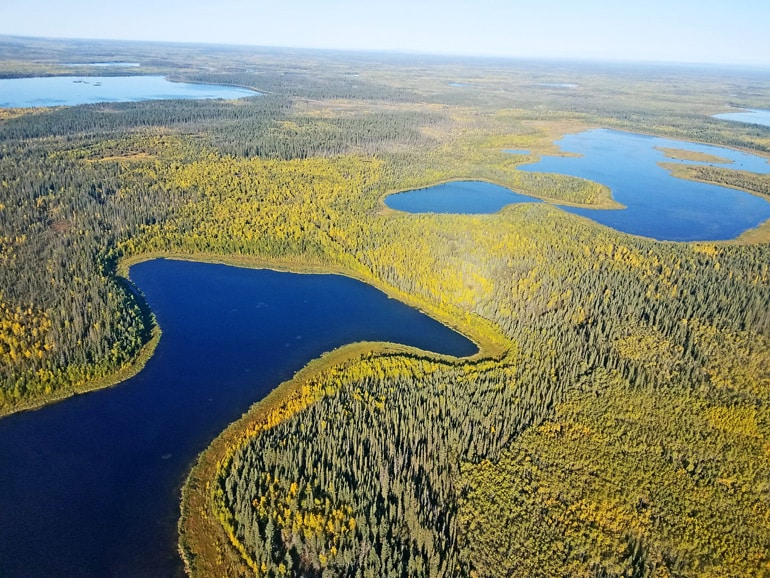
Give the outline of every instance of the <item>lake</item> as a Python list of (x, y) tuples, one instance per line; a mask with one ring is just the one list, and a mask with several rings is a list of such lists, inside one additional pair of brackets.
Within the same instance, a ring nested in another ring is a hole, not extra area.
[(770, 110), (752, 109), (746, 109), (739, 112), (724, 113), (713, 115), (714, 118), (731, 121), (752, 124), (756, 124), (766, 126), (770, 126)]
[(770, 173), (770, 165), (764, 158), (731, 149), (605, 129), (597, 129), (565, 136), (557, 143), (564, 152), (578, 154), (570, 157), (544, 157), (538, 162), (520, 168), (526, 171), (566, 174), (598, 182), (610, 187), (615, 200), (627, 207), (622, 210), (603, 210), (563, 207), (567, 211), (584, 216), (620, 231), (661, 240), (684, 241), (703, 241), (732, 239), (770, 218), (770, 203), (760, 197), (734, 189), (676, 178), (658, 164), (663, 162), (693, 164), (701, 164), (690, 161), (676, 161), (667, 157), (659, 148), (679, 149), (712, 155), (732, 162), (715, 166), (764, 174)]
[(79, 67), (116, 68), (137, 68), (142, 65), (138, 62), (113, 61), (111, 62), (101, 62), (79, 63), (68, 63), (63, 66), (71, 67)]
[[(595, 129), (565, 136), (557, 142), (561, 149), (573, 156), (547, 156), (532, 164), (519, 167), (523, 171), (565, 174), (590, 180), (606, 185), (611, 189), (613, 198), (627, 208), (618, 210), (604, 210), (562, 206), (563, 210), (584, 216), (619, 231), (661, 240), (682, 241), (704, 241), (732, 239), (770, 219), (770, 204), (767, 200), (743, 191), (673, 177), (660, 163), (706, 164), (762, 174), (770, 174), (770, 165), (765, 158), (725, 148), (604, 129)], [(530, 201), (534, 199), (508, 191), (510, 200), (500, 191), (495, 192), (495, 205), (476, 192), (476, 181), (454, 184), (454, 190), (448, 190), (445, 184), (387, 196), (384, 203), (389, 207), (413, 213), (434, 212), (476, 213), (495, 212), (507, 204)], [(675, 160), (666, 156), (660, 149), (677, 149), (707, 154), (728, 162), (723, 164)], [(518, 155), (524, 151), (510, 151)]]
[(386, 205), (392, 209), (414, 213), (432, 212), (437, 213), (481, 214), (496, 213), (505, 206), (516, 203), (540, 201), (531, 197), (519, 194), (501, 186), (481, 181), (453, 181), (430, 187), (390, 195), (385, 198)]
[(580, 85), (573, 83), (537, 83), (537, 85), (543, 87), (556, 88), (571, 89), (578, 88)]
[(160, 76), (65, 76), (7, 79), (0, 79), (0, 108), (27, 107), (66, 106), (107, 102), (126, 102), (163, 99), (236, 99), (259, 95), (256, 91), (238, 87), (214, 85), (171, 82)]
[(8, 416), (0, 421), (0, 577), (157, 577), (182, 575), (182, 565), (176, 551), (179, 490), (195, 458), (228, 424), (312, 359), (343, 344), (365, 340), (384, 340), (463, 357), (478, 351), (474, 343), (423, 314), (358, 281), (336, 275), (303, 275), (180, 261), (156, 260), (132, 266), (131, 277), (145, 294), (164, 332), (158, 348), (141, 373), (116, 387), (81, 395), (38, 410)]

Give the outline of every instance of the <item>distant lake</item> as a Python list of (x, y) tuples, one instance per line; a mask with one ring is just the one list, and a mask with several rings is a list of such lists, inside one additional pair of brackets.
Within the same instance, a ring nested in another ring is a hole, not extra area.
[[(604, 210), (563, 207), (567, 211), (585, 216), (602, 224), (624, 232), (662, 240), (685, 241), (732, 239), (770, 218), (770, 203), (762, 198), (739, 190), (672, 177), (659, 163), (707, 164), (762, 174), (770, 174), (770, 165), (765, 158), (726, 148), (604, 129), (597, 129), (565, 136), (557, 143), (563, 151), (580, 155), (568, 157), (543, 157), (539, 162), (519, 168), (526, 171), (565, 174), (591, 180), (610, 187), (614, 199), (626, 206), (625, 210)], [(700, 163), (689, 161), (676, 161), (667, 157), (658, 148), (679, 149), (703, 153), (732, 161), (728, 164)]]
[(766, 126), (770, 126), (770, 110), (752, 109), (746, 109), (739, 112), (726, 113), (714, 115), (714, 118), (725, 120)]
[(359, 281), (336, 275), (303, 275), (179, 261), (157, 260), (132, 266), (131, 277), (144, 292), (164, 332), (155, 354), (137, 376), (115, 387), (74, 397), (36, 411), (12, 415), (0, 420), (0, 577), (163, 577), (184, 575), (176, 547), (180, 487), (198, 453), (247, 409), (314, 358), (341, 345), (357, 341), (386, 340), (462, 357), (478, 351), (474, 343), (416, 310)]
[(517, 193), (501, 186), (481, 181), (454, 181), (434, 186), (390, 195), (385, 198), (385, 204), (392, 209), (413, 213), (429, 213), (487, 214), (499, 212), (506, 205), (525, 202), (541, 202), (537, 199)]
[(563, 88), (567, 89), (578, 88), (580, 85), (573, 83), (538, 83), (538, 86), (554, 88)]
[(97, 67), (110, 68), (108, 67), (127, 68), (139, 67), (142, 65), (137, 62), (129, 62), (116, 61), (112, 62), (102, 62), (80, 63), (68, 63), (64, 66), (75, 67)]
[(238, 87), (215, 85), (171, 82), (160, 76), (61, 76), (11, 79), (0, 79), (0, 108), (59, 106), (67, 106), (108, 102), (125, 102), (164, 99), (235, 99), (258, 95), (258, 92)]
[[(566, 136), (557, 143), (563, 151), (575, 154), (568, 157), (544, 157), (536, 163), (519, 167), (523, 171), (571, 175), (604, 184), (610, 188), (614, 199), (627, 208), (616, 210), (591, 209), (563, 206), (563, 210), (584, 216), (620, 231), (661, 240), (684, 241), (699, 241), (732, 239), (770, 219), (770, 203), (763, 198), (735, 189), (681, 179), (673, 176), (658, 163), (703, 164), (763, 174), (770, 174), (770, 165), (765, 158), (725, 148), (603, 129), (598, 129)], [(444, 184), (391, 195), (385, 198), (386, 206), (411, 213), (449, 213), (468, 214), (497, 212), (505, 205), (537, 200), (501, 187), (475, 181), (465, 181)], [(660, 149), (675, 149), (703, 153), (729, 162), (723, 163), (676, 160), (668, 157)], [(511, 154), (523, 154), (528, 151), (510, 150)]]

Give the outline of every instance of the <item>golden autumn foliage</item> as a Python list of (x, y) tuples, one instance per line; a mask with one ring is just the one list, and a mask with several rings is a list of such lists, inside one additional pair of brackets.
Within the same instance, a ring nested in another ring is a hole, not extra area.
[[(189, 79), (265, 87), (264, 97), (247, 103), (162, 101), (53, 110), (0, 112), (0, 361), (0, 410), (13, 411), (111, 381), (136, 363), (153, 334), (152, 315), (129, 282), (118, 277), (121, 263), (159, 253), (350, 275), (373, 284), (472, 336), (483, 351), (471, 360), (452, 360), (370, 343), (336, 351), (280, 387), (225, 433), (201, 459), (184, 491), (181, 550), (193, 575), (538, 576), (759, 576), (769, 572), (768, 437), (770, 250), (766, 244), (660, 243), (614, 232), (548, 204), (556, 202), (618, 209), (604, 185), (570, 177), (522, 172), (517, 168), (543, 154), (560, 154), (554, 140), (569, 132), (604, 126), (768, 152), (767, 132), (712, 122), (707, 116), (759, 79), (648, 78), (627, 70), (626, 85), (602, 70), (573, 71), (582, 89), (562, 92), (546, 87), (563, 69), (447, 66), (391, 65), (323, 61), (311, 74), (285, 57), (260, 55), (258, 62), (187, 72)], [(381, 199), (395, 191), (461, 179), (482, 179), (549, 201), (508, 207), (493, 215), (407, 215), (386, 209)], [(680, 176), (767, 193), (767, 179), (730, 170), (689, 167)], [(473, 90), (458, 91), (448, 85), (467, 77)]]
[(51, 321), (44, 313), (34, 312), (32, 308), (22, 309), (18, 307), (11, 309), (6, 303), (0, 303), (0, 362), (10, 365), (23, 358), (34, 358), (42, 359), (46, 352), (50, 351), (53, 346), (46, 342), (46, 337), (51, 327)]

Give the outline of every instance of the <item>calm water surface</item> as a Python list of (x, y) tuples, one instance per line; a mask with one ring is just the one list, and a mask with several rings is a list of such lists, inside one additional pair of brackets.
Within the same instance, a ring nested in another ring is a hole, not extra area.
[(114, 61), (112, 62), (101, 62), (79, 63), (71, 63), (65, 64), (65, 66), (76, 67), (80, 67), (84, 66), (102, 68), (109, 68), (113, 67), (118, 68), (133, 68), (142, 66), (137, 62)]
[[(724, 240), (734, 238), (770, 219), (770, 204), (763, 198), (730, 188), (674, 178), (660, 163), (704, 164), (763, 174), (770, 174), (770, 165), (765, 158), (725, 148), (602, 129), (598, 129), (566, 136), (557, 142), (563, 151), (574, 155), (561, 157), (544, 157), (536, 163), (520, 167), (524, 171), (565, 174), (590, 180), (609, 186), (614, 199), (627, 207), (620, 210), (589, 209), (563, 206), (563, 210), (584, 216), (620, 231), (661, 240), (686, 241)], [(536, 201), (531, 198), (494, 185), (469, 181), (436, 186), (388, 196), (384, 201), (389, 207), (413, 213), (446, 212), (465, 214), (498, 212), (506, 204)], [(723, 164), (673, 160), (667, 157), (658, 148), (680, 149), (705, 153), (731, 162)], [(512, 154), (522, 154), (527, 151), (511, 150)]]
[(770, 110), (752, 109), (746, 109), (746, 110), (739, 112), (726, 113), (714, 115), (714, 118), (751, 124), (756, 124), (766, 126), (770, 126)]
[(563, 88), (570, 89), (577, 88), (580, 86), (574, 83), (537, 83), (538, 86), (554, 88)]
[(392, 209), (413, 213), (428, 213), (489, 214), (497, 212), (505, 206), (510, 204), (526, 202), (540, 202), (532, 197), (519, 194), (501, 186), (481, 181), (455, 181), (421, 189), (386, 196), (385, 204)]
[(386, 340), (459, 356), (474, 354), (477, 348), (466, 338), (369, 286), (338, 275), (300, 275), (187, 262), (158, 260), (132, 266), (131, 276), (145, 294), (164, 331), (155, 355), (139, 375), (116, 387), (79, 396), (36, 411), (13, 415), (0, 420), (0, 577), (159, 577), (183, 574), (176, 550), (179, 489), (196, 455), (253, 403), (318, 355), (347, 343), (363, 340)]
[(162, 99), (235, 99), (258, 95), (255, 91), (237, 87), (170, 82), (161, 76), (78, 77), (68, 76), (62, 77), (0, 79), (0, 108), (17, 107), (66, 106), (107, 102), (125, 102)]
[(566, 136), (557, 143), (563, 151), (579, 155), (570, 157), (543, 157), (539, 162), (520, 168), (529, 171), (572, 175), (601, 183), (610, 187), (614, 199), (626, 206), (625, 210), (601, 210), (564, 207), (567, 211), (585, 216), (600, 223), (624, 232), (662, 240), (687, 241), (732, 239), (770, 218), (770, 203), (760, 197), (738, 190), (676, 178), (658, 164), (664, 162), (699, 164), (691, 161), (673, 161), (656, 148), (670, 148), (707, 153), (733, 162), (716, 166), (764, 174), (770, 173), (770, 165), (765, 158), (725, 148), (603, 129), (596, 129)]

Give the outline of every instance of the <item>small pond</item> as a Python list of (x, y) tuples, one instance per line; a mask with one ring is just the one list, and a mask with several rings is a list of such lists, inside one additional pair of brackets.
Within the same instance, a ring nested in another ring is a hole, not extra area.
[(387, 196), (385, 200), (386, 205), (393, 209), (413, 213), (428, 213), (488, 214), (497, 212), (509, 204), (528, 202), (540, 202), (536, 199), (516, 193), (504, 187), (486, 182), (480, 181), (455, 181), (429, 187), (395, 194)]
[(0, 79), (0, 108), (66, 106), (107, 102), (126, 102), (163, 99), (236, 99), (259, 95), (254, 91), (240, 87), (172, 82), (161, 76), (61, 76), (9, 79)]
[(115, 387), (75, 397), (35, 411), (12, 415), (0, 420), (0, 577), (163, 577), (183, 575), (176, 547), (180, 488), (197, 454), (253, 404), (321, 353), (355, 341), (387, 340), (463, 357), (477, 352), (475, 344), (440, 323), (363, 283), (336, 275), (303, 275), (179, 261), (157, 260), (132, 266), (131, 277), (144, 292), (164, 332), (155, 354), (140, 374)]

